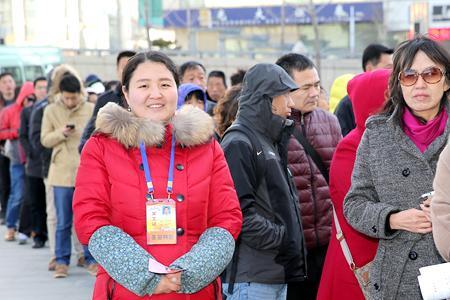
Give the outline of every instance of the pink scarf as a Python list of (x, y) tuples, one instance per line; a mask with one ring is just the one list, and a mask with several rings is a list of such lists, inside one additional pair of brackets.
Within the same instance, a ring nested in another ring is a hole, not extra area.
[(403, 130), (407, 136), (411, 139), (421, 152), (423, 153), (434, 140), (441, 135), (442, 135), (445, 129), (448, 117), (445, 106), (438, 115), (433, 119), (424, 124), (421, 123), (420, 120), (411, 113), (409, 109), (404, 109), (403, 117), (402, 117), (404, 125)]

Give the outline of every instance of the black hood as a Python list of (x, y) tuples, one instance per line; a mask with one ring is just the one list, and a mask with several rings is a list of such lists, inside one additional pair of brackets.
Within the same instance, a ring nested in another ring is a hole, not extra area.
[(275, 64), (271, 64), (261, 63), (254, 66), (247, 71), (243, 81), (241, 95), (239, 98), (239, 108), (236, 121), (238, 123), (244, 123), (259, 132), (270, 137), (274, 141), (278, 140), (281, 132), (286, 122), (286, 119), (273, 114), (271, 104), (274, 97), (299, 89), (296, 84), (286, 72), (279, 66)]

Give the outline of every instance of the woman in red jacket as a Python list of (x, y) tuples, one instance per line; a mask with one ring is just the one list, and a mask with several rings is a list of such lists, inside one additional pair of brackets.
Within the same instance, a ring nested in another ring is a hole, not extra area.
[[(355, 263), (357, 267), (362, 267), (373, 259), (376, 253), (377, 241), (365, 235), (358, 232), (349, 225), (343, 215), (343, 201), (351, 185), (351, 177), (356, 156), (357, 149), (365, 129), (365, 123), (368, 117), (381, 109), (386, 97), (390, 70), (383, 69), (377, 71), (362, 73), (348, 82), (348, 93), (352, 102), (357, 126), (338, 145), (334, 154), (330, 169), (330, 195), (337, 214), (339, 223)], [(326, 257), (317, 298), (319, 300), (365, 299), (354, 274), (344, 256), (340, 243), (336, 237), (336, 227), (333, 221), (331, 238)]]
[(11, 189), (6, 210), (6, 220), (7, 232), (5, 236), (6, 241), (15, 241), (16, 226), (20, 216), (20, 209), (24, 194), (25, 166), (25, 153), (19, 141), (20, 115), (23, 108), (32, 104), (34, 100), (34, 88), (32, 82), (25, 82), (22, 86), (15, 103), (3, 109), (0, 116), (0, 141), (7, 141), (4, 155), (10, 159), (10, 167)]
[(128, 111), (112, 103), (107, 104), (98, 114), (95, 134), (84, 147), (77, 176), (73, 207), (76, 231), (82, 244), (89, 245), (89, 249), (100, 265), (93, 298), (100, 299), (221, 299), (219, 275), (230, 261), (234, 250), (234, 240), (239, 234), (242, 223), (242, 216), (231, 176), (219, 144), (213, 139), (214, 125), (208, 114), (189, 105), (176, 112), (178, 77), (175, 64), (164, 54), (157, 52), (138, 53), (131, 58), (124, 69), (122, 81), (124, 95), (129, 106)]

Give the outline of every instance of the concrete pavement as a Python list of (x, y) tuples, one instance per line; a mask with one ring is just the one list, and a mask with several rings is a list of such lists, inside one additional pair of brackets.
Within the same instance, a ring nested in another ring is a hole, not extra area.
[(75, 257), (73, 255), (68, 277), (64, 279), (53, 279), (53, 273), (47, 270), (48, 261), (50, 257), (49, 248), (35, 249), (31, 248), (32, 241), (30, 239), (26, 245), (20, 245), (16, 242), (5, 242), (3, 238), (7, 228), (2, 224), (0, 227), (0, 300), (23, 300), (27, 299), (40, 300), (87, 300), (91, 299), (95, 278), (88, 273), (84, 268), (76, 267)]

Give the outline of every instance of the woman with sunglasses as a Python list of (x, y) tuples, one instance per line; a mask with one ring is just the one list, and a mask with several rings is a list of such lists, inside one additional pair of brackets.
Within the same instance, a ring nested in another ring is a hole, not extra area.
[(430, 199), (420, 196), (431, 191), (438, 158), (446, 143), (450, 127), (448, 120), (448, 101), (450, 56), (437, 42), (425, 37), (417, 37), (399, 45), (394, 54), (394, 67), (389, 82), (390, 96), (382, 113), (367, 119), (366, 130), (360, 143), (352, 176), (352, 184), (344, 202), (344, 215), (351, 226), (366, 235), (380, 240), (370, 271), (370, 287), (371, 299), (422, 299), (418, 282), (419, 268), (439, 263), (443, 261), (434, 245), (429, 211)]

